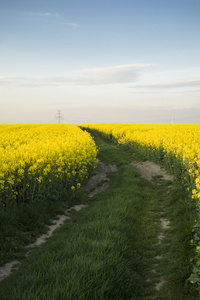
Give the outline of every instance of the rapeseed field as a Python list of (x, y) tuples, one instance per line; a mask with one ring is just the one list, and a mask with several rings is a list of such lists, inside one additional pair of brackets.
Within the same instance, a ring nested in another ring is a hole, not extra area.
[(95, 168), (97, 161), (97, 148), (90, 134), (81, 130), (78, 126), (72, 125), (59, 125), (0, 125), (0, 203), (5, 206), (9, 204), (14, 204), (22, 202), (34, 201), (49, 197), (57, 199), (64, 191), (68, 191), (72, 193), (81, 186), (82, 182), (88, 177), (91, 171)]

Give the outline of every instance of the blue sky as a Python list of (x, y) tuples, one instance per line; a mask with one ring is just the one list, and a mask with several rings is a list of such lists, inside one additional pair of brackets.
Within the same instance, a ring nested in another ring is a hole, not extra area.
[(0, 124), (19, 123), (55, 123), (55, 113), (60, 109), (64, 116), (63, 123), (81, 124), (86, 123), (172, 123), (200, 123), (200, 40), (199, 36), (200, 22), (200, 0), (92, 0), (55, 0), (36, 0), (32, 1), (24, 0), (2, 0), (0, 6)]

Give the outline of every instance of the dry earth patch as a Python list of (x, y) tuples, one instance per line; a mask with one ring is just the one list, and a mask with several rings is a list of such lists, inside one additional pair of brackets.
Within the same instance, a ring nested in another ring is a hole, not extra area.
[(167, 171), (163, 169), (161, 169), (160, 165), (154, 163), (149, 161), (147, 161), (143, 162), (135, 163), (137, 162), (131, 162), (131, 166), (135, 168), (141, 175), (143, 178), (148, 180), (151, 181), (154, 176), (158, 176), (158, 175), (162, 176), (164, 180), (169, 180), (173, 181), (174, 180), (174, 176), (167, 173)]
[(95, 170), (96, 174), (91, 177), (88, 182), (82, 189), (83, 190), (90, 192), (89, 195), (90, 198), (101, 192), (105, 191), (109, 186), (108, 182), (110, 179), (108, 178), (106, 173), (112, 172), (116, 172), (117, 170), (117, 169), (116, 165), (106, 165), (102, 162), (99, 161), (96, 169)]

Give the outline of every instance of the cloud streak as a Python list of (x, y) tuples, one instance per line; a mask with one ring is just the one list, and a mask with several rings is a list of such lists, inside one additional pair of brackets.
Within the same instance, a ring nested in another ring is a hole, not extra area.
[(75, 84), (84, 85), (90, 85), (109, 84), (126, 83), (136, 81), (138, 77), (138, 71), (149, 66), (150, 65), (140, 64), (130, 64), (128, 65), (120, 65), (111, 67), (101, 68), (96, 68), (83, 70), (78, 72), (77, 74), (73, 74), (69, 80)]
[(68, 22), (63, 16), (58, 13), (44, 12), (39, 12), (37, 13), (29, 13), (29, 15), (33, 17), (35, 20), (35, 18), (39, 18), (45, 20), (45, 22), (51, 23), (59, 25), (65, 25), (71, 27), (76, 28), (80, 25), (78, 23), (74, 22)]
[(37, 87), (44, 86), (75, 85), (92, 85), (115, 84), (128, 83), (133, 82), (137, 80), (139, 75), (138, 72), (143, 69), (148, 67), (151, 65), (143, 64), (131, 64), (127, 65), (121, 65), (109, 67), (100, 68), (96, 68), (81, 70), (75, 73), (65, 76), (45, 76), (23, 77), (15, 77), (9, 76), (11, 77), (0, 76), (0, 86), (12, 85), (20, 87), (24, 86), (24, 87), (28, 86)]
[(170, 82), (160, 83), (144, 84), (138, 85), (134, 85), (133, 88), (137, 88), (154, 89), (171, 89), (175, 88), (194, 87), (200, 87), (200, 79), (185, 79), (187, 80), (182, 80)]
[(46, 17), (59, 17), (61, 16), (57, 13), (51, 13), (48, 12), (44, 13), (40, 13), (39, 15)]

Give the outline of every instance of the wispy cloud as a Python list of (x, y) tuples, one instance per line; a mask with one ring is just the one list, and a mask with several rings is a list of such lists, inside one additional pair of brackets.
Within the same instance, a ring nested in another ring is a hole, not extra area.
[(136, 81), (138, 77), (138, 71), (144, 68), (146, 68), (150, 66), (151, 65), (143, 64), (131, 64), (127, 65), (121, 65), (109, 67), (99, 68), (88, 69), (80, 71), (76, 74), (72, 75), (70, 79), (74, 84), (89, 85), (103, 84), (107, 84), (126, 83)]
[(131, 86), (134, 88), (138, 88), (153, 89), (170, 89), (174, 88), (195, 87), (200, 87), (200, 79), (188, 79), (184, 80), (174, 81), (161, 83), (143, 84)]
[(128, 83), (133, 82), (137, 80), (139, 76), (138, 72), (143, 69), (148, 67), (151, 65), (143, 64), (130, 64), (128, 65), (121, 65), (109, 67), (100, 68), (96, 68), (81, 70), (75, 73), (65, 76), (45, 76), (23, 77), (16, 77), (10, 76), (12, 77), (6, 76), (8, 77), (2, 76), (0, 78), (0, 86), (11, 85), (20, 87), (25, 86), (40, 87), (44, 86), (67, 85), (94, 85), (111, 84)]
[(182, 104), (180, 105), (176, 104), (178, 105), (173, 105), (163, 106), (165, 105), (161, 106), (157, 105), (157, 106), (153, 108), (156, 109), (159, 111), (184, 111), (184, 110), (187, 111), (191, 109), (196, 109), (198, 108), (193, 105)]
[(39, 13), (40, 16), (49, 17), (59, 17), (61, 16), (57, 13), (52, 13), (47, 12), (43, 13)]
[(31, 12), (27, 13), (27, 11), (26, 14), (29, 14), (27, 15), (37, 18), (35, 17), (40, 17), (49, 19), (52, 18), (50, 19), (55, 18), (59, 18), (62, 16), (58, 13), (44, 12)]
[(42, 19), (46, 22), (48, 22), (60, 25), (65, 25), (71, 27), (76, 28), (81, 25), (77, 24), (79, 23), (69, 21), (63, 16), (58, 13), (44, 12), (39, 12), (35, 13), (30, 13), (28, 14), (32, 17), (30, 18), (38, 18)]

